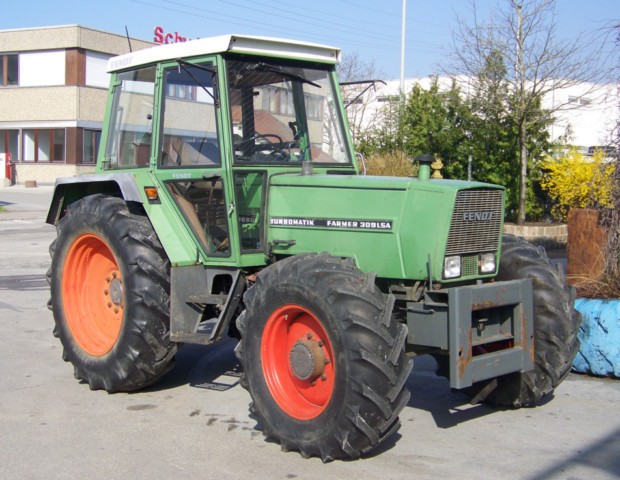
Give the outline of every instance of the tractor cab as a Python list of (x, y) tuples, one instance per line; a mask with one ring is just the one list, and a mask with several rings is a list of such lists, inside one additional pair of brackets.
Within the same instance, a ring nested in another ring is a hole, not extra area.
[(248, 37), (226, 36), (158, 47), (150, 50), (128, 54), (111, 60), (109, 65), (113, 78), (107, 116), (109, 123), (103, 134), (104, 153), (98, 168), (100, 174), (132, 169), (137, 181), (157, 192), (157, 198), (146, 205), (152, 216), (172, 202), (180, 216), (178, 229), (191, 229), (188, 241), (179, 246), (177, 239), (161, 239), (172, 258), (185, 250), (181, 263), (195, 263), (197, 250), (202, 261), (226, 265), (265, 264), (265, 192), (272, 174), (311, 172), (357, 174), (356, 167), (335, 76), (335, 65), (339, 57), (339, 50), (311, 44), (282, 44), (278, 41)]

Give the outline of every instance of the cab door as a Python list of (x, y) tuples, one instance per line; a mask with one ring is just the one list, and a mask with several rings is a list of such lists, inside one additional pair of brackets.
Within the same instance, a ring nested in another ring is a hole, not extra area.
[(233, 203), (224, 162), (223, 146), (219, 135), (221, 116), (217, 80), (216, 63), (214, 59), (205, 59), (191, 63), (181, 60), (163, 66), (160, 71), (161, 99), (158, 140), (154, 146), (157, 150), (155, 174), (164, 192), (176, 207), (177, 212), (191, 231), (202, 256), (212, 262), (227, 263), (235, 260), (230, 237), (230, 218), (233, 211)]

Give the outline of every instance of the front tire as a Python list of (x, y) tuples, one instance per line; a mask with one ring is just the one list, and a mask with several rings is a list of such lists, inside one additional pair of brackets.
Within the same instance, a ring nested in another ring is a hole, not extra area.
[(472, 396), (472, 403), (486, 402), (491, 404), (516, 408), (534, 405), (544, 397), (552, 393), (568, 374), (580, 345), (577, 335), (581, 321), (581, 316), (574, 308), (574, 289), (566, 285), (558, 271), (551, 265), (544, 251), (532, 245), (521, 238), (506, 234), (503, 239), (501, 260), (497, 279), (501, 281), (528, 278), (533, 280), (534, 330), (535, 367), (533, 371), (522, 373), (514, 373), (475, 384), (466, 391)]
[(63, 359), (73, 364), (75, 377), (88, 383), (91, 389), (104, 389), (109, 392), (138, 390), (157, 381), (172, 367), (177, 346), (169, 341), (169, 261), (147, 217), (129, 211), (128, 205), (121, 199), (98, 194), (85, 197), (70, 205), (57, 227), (57, 238), (50, 247), (52, 262), (48, 275), (51, 291), (51, 304), (55, 321), (54, 335), (59, 337), (64, 349)]
[(301, 255), (280, 261), (262, 271), (244, 297), (246, 309), (237, 321), (242, 338), (235, 351), (244, 368), (241, 384), (250, 392), (253, 402), (251, 409), (262, 420), (265, 435), (277, 439), (284, 450), (298, 450), (304, 457), (320, 456), (324, 462), (337, 458), (357, 458), (377, 446), (399, 427), (398, 415), (410, 397), (404, 385), (413, 366), (405, 355), (406, 327), (392, 318), (393, 297), (380, 292), (374, 284), (374, 277), (364, 275), (349, 262), (325, 255)]

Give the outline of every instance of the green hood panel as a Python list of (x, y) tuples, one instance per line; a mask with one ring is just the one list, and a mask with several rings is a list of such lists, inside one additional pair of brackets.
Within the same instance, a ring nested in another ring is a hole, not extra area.
[(453, 191), (468, 188), (481, 188), (479, 187), (502, 189), (502, 187), (478, 182), (467, 182), (455, 180), (435, 179), (428, 181), (421, 181), (416, 177), (399, 177), (375, 176), (323, 174), (319, 175), (311, 175), (289, 174), (273, 174), (270, 181), (272, 186), (289, 186), (312, 187), (318, 186), (367, 189), (377, 188), (384, 189), (396, 189), (407, 190), (412, 188), (436, 191)]
[(360, 269), (366, 272), (375, 272), (380, 278), (407, 279), (424, 279), (428, 277), (429, 257), (434, 280), (441, 279), (441, 271), (456, 195), (459, 190), (476, 188), (495, 189), (500, 187), (477, 183), (443, 180), (420, 181), (416, 178), (331, 175), (286, 175), (271, 176), (268, 197), (267, 239), (274, 245), (274, 253), (293, 254), (328, 251), (335, 256), (354, 258)]

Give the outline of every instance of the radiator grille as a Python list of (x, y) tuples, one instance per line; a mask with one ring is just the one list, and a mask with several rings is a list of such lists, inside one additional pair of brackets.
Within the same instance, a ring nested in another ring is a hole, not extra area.
[(473, 189), (459, 191), (457, 197), (453, 213), (446, 250), (446, 256), (459, 255), (497, 251), (503, 214), (503, 191), (493, 189)]
[(462, 277), (475, 276), (479, 275), (478, 268), (478, 255), (466, 255), (462, 257), (461, 275)]

